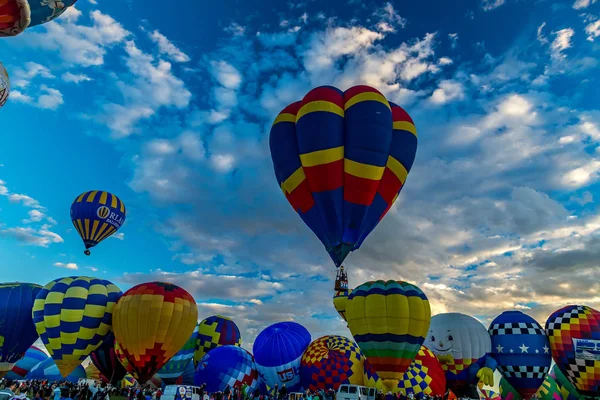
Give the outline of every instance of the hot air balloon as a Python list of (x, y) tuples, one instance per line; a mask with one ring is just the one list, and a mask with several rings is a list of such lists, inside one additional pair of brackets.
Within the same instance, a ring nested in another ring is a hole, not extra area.
[(90, 363), (85, 369), (87, 379), (95, 380), (104, 382), (105, 383), (109, 383), (109, 381), (98, 369), (93, 363)]
[(111, 331), (105, 338), (100, 346), (90, 354), (91, 361), (101, 374), (107, 378), (112, 385), (116, 386), (117, 382), (124, 378), (127, 372), (126, 370), (119, 361), (117, 356), (115, 353), (115, 340), (114, 335)]
[(295, 322), (279, 322), (264, 329), (257, 337), (253, 346), (253, 351), (257, 368), (263, 378), (268, 386), (273, 387), (277, 384), (280, 388), (284, 383), (289, 391), (293, 391), (299, 388), (300, 382), (300, 367), (302, 355), (311, 342), (311, 336), (307, 329)]
[(408, 395), (411, 393), (418, 397), (419, 393), (421, 393), (432, 396), (443, 396), (446, 391), (446, 380), (444, 370), (434, 354), (425, 346), (422, 345), (415, 359), (411, 364), (409, 368), (404, 374), (399, 382), (398, 388), (403, 395)]
[(417, 354), (424, 340), (429, 328), (430, 318), (430, 308), (428, 300), (424, 293), (416, 286), (402, 281), (384, 281), (379, 280), (365, 283), (355, 288), (349, 296), (346, 307), (346, 317), (350, 331), (363, 353), (379, 376), (384, 382), (389, 391), (397, 392), (399, 381)]
[(544, 381), (536, 393), (536, 398), (540, 400), (562, 400), (562, 395), (559, 387), (556, 381), (549, 375), (547, 375)]
[(345, 318), (347, 300), (349, 295), (352, 291), (352, 289), (348, 289), (346, 290), (336, 291), (333, 297), (333, 303), (336, 310), (342, 318), (346, 321), (346, 316)]
[(199, 324), (196, 345), (196, 349), (194, 355), (194, 361), (199, 362), (205, 354), (218, 347), (226, 345), (230, 345), (241, 346), (242, 340), (239, 329), (235, 323), (230, 319), (221, 315), (217, 315), (206, 318)]
[(5, 376), (8, 380), (20, 380), (24, 379), (27, 374), (38, 364), (46, 359), (51, 358), (43, 350), (35, 346), (31, 346), (26, 352), (24, 357), (19, 360), (13, 367)]
[(83, 254), (90, 255), (89, 249), (95, 246), (102, 241), (112, 235), (125, 223), (126, 211), (124, 203), (116, 196), (110, 193), (96, 190), (92, 190), (81, 194), (74, 200), (71, 206), (71, 216), (72, 222), (83, 241), (86, 249)]
[(577, 400), (581, 399), (581, 396), (573, 385), (566, 377), (560, 369), (555, 364), (551, 370), (549, 374), (556, 382), (560, 390), (563, 400)]
[(275, 119), (270, 132), (270, 147), (276, 178), (284, 194), (293, 208), (323, 244), (336, 266), (340, 267), (349, 252), (358, 249), (365, 239), (392, 206), (404, 184), (415, 157), (417, 146), (417, 135), (415, 126), (409, 115), (400, 107), (390, 102), (376, 89), (366, 86), (355, 86), (344, 92), (331, 86), (322, 86), (309, 91), (303, 99), (284, 108)]
[(41, 286), (35, 284), (25, 283), (5, 283), (0, 285), (0, 378), (13, 368), (16, 362), (22, 358), (30, 347), (34, 343), (38, 336), (32, 319), (31, 312), (36, 297), (42, 288)]
[(33, 320), (38, 333), (48, 351), (55, 362), (63, 377), (67, 377), (88, 357), (91, 352), (101, 345), (103, 340), (111, 331), (113, 309), (121, 294), (120, 288), (106, 280), (83, 276), (79, 277), (67, 277), (54, 280), (45, 285), (43, 289), (37, 295), (33, 308)]
[(188, 340), (180, 350), (156, 373), (166, 384), (174, 384), (183, 374), (188, 364), (193, 364), (192, 358), (193, 359), (198, 331), (197, 325), (192, 334)]
[(528, 399), (538, 391), (550, 369), (552, 358), (550, 353), (549, 342), (544, 330), (533, 318), (519, 311), (506, 311), (493, 320), (488, 330), (491, 340), (492, 355), (497, 362), (499, 371), (524, 399)]
[(8, 73), (0, 61), (0, 109), (5, 105), (10, 93), (10, 82)]
[(364, 370), (364, 381), (363, 385), (367, 387), (374, 388), (382, 391), (386, 391), (388, 390), (382, 379), (378, 375), (373, 366), (369, 363), (368, 359), (364, 358), (363, 368)]
[(302, 357), (300, 370), (302, 387), (307, 388), (313, 391), (321, 389), (326, 390), (332, 389), (337, 390), (341, 384), (350, 384), (363, 385), (363, 361), (364, 357), (356, 344), (351, 340), (341, 336), (328, 335), (320, 338), (312, 342), (304, 352)]
[[(171, 283), (157, 282), (149, 282), (135, 286), (124, 293), (115, 307), (113, 322), (115, 337), (123, 354), (133, 368), (135, 377), (140, 383), (144, 384), (183, 347), (192, 334), (197, 323), (197, 308), (195, 300), (187, 291)], [(146, 329), (138, 329), (141, 325)]]
[(127, 374), (132, 374), (136, 371), (135, 370), (133, 366), (128, 360), (125, 355), (118, 342), (115, 339), (114, 346), (115, 355), (119, 363), (126, 370)]
[(2, 0), (0, 3), (0, 37), (7, 36), (15, 36), (21, 33), (27, 28), (46, 23), (55, 19), (65, 12), (69, 8), (78, 0)]
[(80, 379), (86, 379), (86, 372), (82, 365), (78, 365), (68, 374), (64, 376), (55, 362), (52, 358), (48, 358), (35, 366), (27, 375), (25, 379), (30, 380), (46, 380), (51, 382), (54, 381), (61, 381), (65, 380), (76, 384)]
[(212, 393), (223, 392), (228, 385), (231, 389), (237, 386), (248, 385), (253, 392), (259, 386), (259, 373), (256, 368), (253, 356), (246, 350), (237, 346), (228, 345), (216, 348), (202, 358), (197, 368), (195, 376), (195, 381), (196, 387), (206, 383), (205, 390)]
[(502, 400), (500, 394), (488, 389), (478, 388), (479, 399), (482, 400)]
[(179, 380), (178, 378), (177, 384), (187, 385), (191, 385), (191, 386), (195, 385), (195, 373), (196, 371), (193, 362), (189, 362), (186, 366), (184, 371), (180, 378)]
[(431, 324), (427, 338), (424, 344), (437, 356), (446, 372), (447, 385), (456, 395), (461, 396), (471, 390), (477, 390), (468, 386), (480, 381), (489, 386), (493, 386), (493, 374), (497, 364), (491, 356), (491, 340), (487, 330), (479, 321), (472, 317), (458, 313), (437, 314), (431, 318)]
[(556, 363), (568, 379), (576, 388), (580, 395), (596, 398), (600, 397), (600, 312), (587, 306), (575, 305), (569, 305), (554, 312), (547, 320), (545, 329), (549, 339), (553, 358)]
[(500, 379), (499, 386), (499, 392), (502, 399), (503, 400), (522, 400), (522, 398), (518, 393), (514, 387), (503, 377)]

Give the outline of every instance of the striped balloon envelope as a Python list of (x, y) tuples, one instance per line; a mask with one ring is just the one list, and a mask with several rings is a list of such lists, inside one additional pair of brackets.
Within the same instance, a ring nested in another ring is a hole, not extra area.
[(315, 340), (308, 347), (304, 352), (301, 361), (300, 371), (302, 387), (307, 388), (313, 391), (322, 389), (325, 390), (332, 389), (337, 390), (341, 384), (350, 384), (363, 385), (363, 363), (364, 357), (356, 344), (351, 340), (342, 336), (328, 335)]
[(5, 283), (0, 285), (0, 378), (12, 369), (16, 362), (22, 358), (26, 352), (33, 344), (37, 338), (36, 329), (32, 319), (31, 310), (34, 304), (36, 297), (43, 287), (35, 284), (25, 283)]
[(113, 311), (117, 301), (122, 293), (118, 287), (106, 280), (81, 276), (60, 278), (50, 282), (38, 293), (33, 308), (33, 320), (38, 333), (46, 348), (55, 362), (63, 377), (67, 376), (76, 368), (97, 348), (101, 345), (103, 340), (111, 332)]
[(77, 365), (70, 373), (65, 376), (60, 372), (58, 366), (52, 358), (48, 358), (38, 364), (29, 372), (25, 378), (27, 380), (47, 380), (51, 382), (59, 381), (63, 381), (65, 380), (72, 383), (77, 383), (81, 379), (86, 379), (87, 375), (85, 370), (82, 365)]
[(188, 340), (180, 350), (156, 373), (166, 384), (175, 384), (185, 371), (188, 365), (189, 364), (193, 365), (193, 359), (198, 331), (197, 325), (192, 334)]
[(207, 353), (216, 348), (227, 345), (241, 346), (242, 340), (240, 331), (235, 322), (229, 318), (219, 315), (207, 317), (199, 323), (194, 358), (194, 360), (197, 364)]
[(20, 380), (24, 379), (27, 374), (38, 364), (46, 359), (50, 358), (43, 350), (35, 346), (31, 346), (26, 352), (24, 357), (17, 362), (10, 371), (6, 374), (5, 378), (12, 380)]
[[(183, 289), (173, 284), (164, 282), (147, 282), (133, 287), (124, 293), (115, 307), (113, 321), (113, 329), (122, 354), (127, 360), (133, 370), (134, 377), (142, 384), (148, 382), (158, 370), (168, 362), (186, 343), (192, 334), (197, 324), (197, 318), (198, 312), (196, 303), (192, 295)], [(146, 329), (138, 329), (142, 325)]]
[(275, 119), (270, 132), (270, 149), (276, 177), (282, 191), (293, 208), (323, 244), (336, 266), (340, 266), (350, 251), (357, 249), (392, 206), (404, 184), (415, 158), (417, 146), (417, 133), (413, 121), (404, 109), (390, 102), (377, 90), (368, 86), (355, 86), (344, 92), (332, 86), (322, 86), (309, 91), (303, 99), (284, 108)]
[(112, 235), (122, 226), (125, 221), (126, 215), (126, 209), (124, 203), (116, 196), (107, 192), (94, 190), (80, 194), (72, 203), (70, 212), (72, 222), (83, 241), (86, 249), (84, 253), (88, 256), (90, 253), (89, 248), (91, 248)]
[(349, 296), (346, 308), (346, 316), (349, 328), (363, 353), (390, 391), (397, 391), (398, 383), (416, 356), (422, 345), (428, 332), (431, 317), (430, 306), (426, 295), (415, 285), (401, 281), (383, 281), (379, 280), (365, 283), (355, 288)]
[(119, 363), (126, 370), (127, 374), (132, 374), (136, 371), (135, 370), (133, 366), (128, 360), (126, 356), (118, 342), (115, 339), (114, 345), (115, 355)]

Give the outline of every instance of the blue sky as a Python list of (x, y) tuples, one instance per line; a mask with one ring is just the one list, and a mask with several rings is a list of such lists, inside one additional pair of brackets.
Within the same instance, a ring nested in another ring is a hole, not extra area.
[[(325, 250), (286, 202), (276, 183), (268, 150), (269, 125), (279, 111), (317, 85), (330, 84), (345, 89), (356, 84), (371, 84), (413, 115), (420, 137), (416, 161), (396, 206), (347, 263), (352, 287), (372, 278), (403, 279), (417, 283), (428, 294), (434, 312), (457, 311), (474, 315), (488, 322), (505, 309), (525, 309), (541, 322), (555, 309), (570, 302), (600, 307), (600, 218), (596, 214), (600, 174), (600, 106), (598, 100), (600, 41), (600, 4), (592, 0), (563, 1), (470, 0), (457, 6), (448, 2), (312, 1), (292, 2), (236, 1), (207, 2), (179, 1), (177, 8), (158, 1), (80, 0), (57, 21), (29, 29), (18, 37), (0, 39), (0, 60), (11, 74), (12, 96), (0, 112), (3, 144), (0, 149), (0, 265), (4, 280), (45, 282), (69, 274), (90, 274), (110, 279), (124, 290), (137, 283), (154, 279), (169, 280), (189, 290), (198, 301), (201, 318), (218, 312), (235, 318), (249, 344), (261, 329), (272, 322), (294, 319), (306, 325), (313, 334), (349, 334), (331, 304), (333, 268)], [(70, 203), (80, 193), (94, 188), (116, 193), (128, 206), (127, 220), (117, 236), (106, 240), (87, 257), (69, 218)]]

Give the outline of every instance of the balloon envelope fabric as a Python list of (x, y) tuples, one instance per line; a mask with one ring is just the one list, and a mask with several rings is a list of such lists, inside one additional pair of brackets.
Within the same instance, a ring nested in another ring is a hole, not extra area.
[(58, 367), (52, 358), (49, 358), (37, 364), (27, 375), (26, 380), (38, 380), (59, 381), (65, 380), (76, 384), (80, 379), (86, 379), (86, 372), (83, 366), (79, 365), (68, 375), (64, 378), (61, 374)]
[(134, 371), (133, 375), (141, 384), (145, 383), (183, 347), (193, 333), (197, 323), (197, 306), (193, 297), (185, 290), (171, 283), (157, 282), (148, 282), (133, 287), (124, 293), (115, 307), (113, 322), (115, 337), (124, 356), (129, 362)]
[(363, 385), (363, 361), (364, 359), (358, 346), (350, 339), (340, 336), (329, 335), (320, 338), (312, 342), (304, 352), (301, 361), (301, 379), (302, 387), (312, 390), (325, 389), (323, 390), (332, 389), (337, 390), (341, 384), (350, 384)]
[(279, 113), (272, 126), (270, 134), (270, 147), (276, 178), (284, 194), (294, 209), (323, 244), (336, 266), (340, 266), (350, 251), (356, 250), (392, 206), (404, 184), (415, 158), (417, 146), (417, 135), (415, 125), (404, 109), (390, 102), (377, 90), (368, 86), (354, 86), (344, 92), (332, 86), (320, 86), (308, 92), (302, 100), (289, 105)]
[(353, 290), (348, 299), (346, 310), (346, 316), (349, 328), (361, 350), (381, 379), (395, 381), (388, 384), (388, 390), (396, 390), (399, 381), (404, 373), (409, 367), (421, 347), (429, 328), (430, 320), (430, 307), (426, 296), (417, 286), (401, 281), (375, 281), (362, 284)]
[(120, 289), (110, 282), (106, 280), (89, 277), (66, 277), (51, 281), (38, 294), (33, 307), (33, 319), (38, 333), (50, 355), (55, 361), (63, 377), (69, 375), (94, 350), (98, 347), (109, 333), (112, 326), (112, 315), (115, 304), (121, 295)]
[(17, 362), (10, 371), (6, 374), (5, 378), (12, 380), (19, 380), (24, 379), (27, 374), (38, 364), (46, 359), (51, 358), (43, 350), (35, 346), (31, 346), (26, 352), (24, 357)]
[(2, 63), (0, 61), (0, 108), (2, 108), (6, 103), (10, 94), (10, 81), (8, 73)]
[(32, 317), (31, 310), (37, 295), (43, 289), (39, 285), (27, 283), (5, 283), (0, 285), (0, 317), (0, 378), (12, 369), (16, 362), (22, 358), (26, 352), (38, 337)]
[(549, 339), (553, 357), (555, 362), (573, 384), (581, 395), (593, 397), (600, 397), (600, 312), (587, 306), (575, 305), (569, 305), (554, 312), (548, 319), (546, 323), (546, 331)]
[(114, 385), (124, 377), (127, 371), (119, 361), (115, 352), (115, 341), (114, 334), (111, 332), (103, 341), (99, 347), (90, 354), (90, 357), (93, 363), (103, 376), (110, 380), (110, 383)]
[(253, 356), (246, 350), (240, 347), (228, 345), (217, 348), (204, 356), (197, 367), (195, 378), (196, 387), (206, 383), (206, 390), (211, 393), (224, 391), (228, 384), (230, 388), (247, 384), (253, 392), (259, 386), (259, 374), (256, 368)]
[(196, 349), (194, 355), (194, 361), (199, 362), (205, 354), (218, 347), (226, 345), (230, 345), (241, 346), (242, 340), (239, 329), (235, 323), (230, 319), (221, 315), (217, 315), (206, 318), (199, 324), (196, 343)]
[(347, 290), (335, 291), (333, 299), (333, 303), (336, 310), (343, 319), (346, 320), (346, 316), (345, 316), (348, 297), (352, 291), (351, 289)]
[(300, 382), (300, 367), (302, 355), (311, 342), (311, 336), (307, 329), (295, 322), (281, 322), (272, 325), (264, 329), (257, 337), (254, 343), (253, 350), (257, 368), (265, 382), (268, 386), (273, 387), (277, 384), (280, 388), (284, 383), (290, 392), (299, 388)]
[(166, 384), (173, 384), (182, 376), (188, 364), (193, 364), (192, 359), (193, 359), (198, 331), (198, 327), (197, 325), (192, 334), (181, 350), (178, 351), (157, 373)]
[(417, 395), (420, 393), (433, 396), (443, 396), (446, 391), (446, 382), (445, 373), (440, 363), (432, 352), (426, 346), (422, 346), (415, 359), (412, 363), (399, 382), (398, 389), (404, 395), (412, 394)]
[(528, 399), (535, 394), (543, 383), (550, 368), (552, 361), (548, 339), (544, 330), (539, 323), (529, 316), (519, 311), (506, 311), (493, 320), (488, 330), (492, 344), (492, 355), (498, 363), (498, 369), (507, 380), (523, 398)]
[(577, 400), (581, 398), (581, 396), (573, 385), (566, 377), (556, 364), (552, 368), (549, 374), (556, 382), (560, 390), (563, 400)]

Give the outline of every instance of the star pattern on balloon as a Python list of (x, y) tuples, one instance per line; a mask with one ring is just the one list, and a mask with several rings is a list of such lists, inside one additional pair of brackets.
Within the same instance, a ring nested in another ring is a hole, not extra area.
[(528, 349), (530, 348), (523, 343), (522, 346), (519, 347), (522, 353), (528, 353)]

